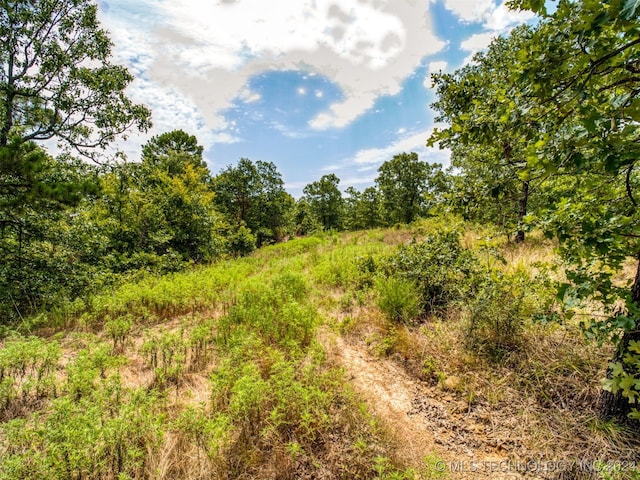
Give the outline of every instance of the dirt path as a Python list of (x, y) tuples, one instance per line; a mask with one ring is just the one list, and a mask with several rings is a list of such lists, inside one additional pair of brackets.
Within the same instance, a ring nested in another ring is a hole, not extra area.
[[(425, 456), (433, 459), (435, 454), (445, 463), (431, 462), (431, 473), (426, 473), (426, 478), (445, 478), (464, 479), (487, 478), (524, 478), (519, 474), (496, 471), (504, 468), (508, 459), (501, 450), (499, 445), (492, 446), (484, 434), (491, 420), (480, 412), (471, 413), (466, 402), (458, 400), (438, 387), (432, 387), (414, 379), (402, 368), (389, 359), (373, 357), (363, 346), (351, 344), (340, 337), (325, 330), (319, 336), (331, 360), (344, 368), (348, 380), (369, 406), (371, 410), (401, 447), (398, 453), (403, 461), (419, 470), (425, 468)], [(447, 477), (437, 475), (445, 468), (450, 473)]]

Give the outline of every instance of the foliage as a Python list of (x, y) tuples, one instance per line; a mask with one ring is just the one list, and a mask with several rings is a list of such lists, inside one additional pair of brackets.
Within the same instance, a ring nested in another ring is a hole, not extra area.
[(640, 342), (636, 341), (630, 341), (626, 352), (622, 360), (617, 362), (613, 362), (608, 366), (611, 370), (611, 377), (603, 380), (603, 388), (613, 394), (620, 392), (624, 398), (628, 399), (629, 403), (635, 406), (630, 411), (630, 417), (640, 421), (640, 411), (636, 406), (640, 397), (640, 381), (637, 376), (640, 376)]
[(484, 279), (478, 282), (477, 290), (468, 307), (468, 321), (465, 333), (466, 346), (475, 351), (486, 354), (490, 359), (499, 360), (507, 353), (519, 348), (521, 344), (521, 335), (525, 322), (540, 314), (545, 302), (538, 295), (540, 288), (525, 270), (517, 270), (511, 273), (504, 273), (499, 270), (490, 270), (483, 274)]
[(393, 275), (415, 283), (421, 296), (425, 312), (436, 312), (464, 296), (469, 290), (472, 275), (478, 268), (477, 261), (472, 252), (463, 248), (460, 241), (460, 236), (458, 232), (442, 230), (427, 234), (422, 241), (400, 247), (395, 254), (386, 259), (381, 268), (386, 275)]
[(0, 352), (0, 418), (13, 418), (20, 411), (20, 407), (55, 392), (55, 373), (61, 353), (59, 344), (55, 342), (48, 342), (36, 337), (25, 338), (16, 337), (5, 340)]
[[(632, 288), (626, 291), (615, 286), (611, 278), (629, 255), (637, 260), (640, 251), (637, 232), (639, 210), (633, 193), (639, 181), (634, 169), (638, 156), (638, 112), (640, 88), (637, 63), (639, 28), (637, 2), (608, 1), (604, 2), (562, 2), (553, 14), (547, 14), (541, 5), (521, 2), (522, 6), (538, 10), (544, 18), (531, 39), (517, 54), (520, 62), (517, 88), (543, 106), (541, 113), (546, 118), (544, 134), (530, 135), (527, 159), (529, 169), (542, 169), (550, 175), (572, 175), (578, 177), (573, 194), (562, 198), (556, 208), (548, 213), (547, 231), (558, 236), (563, 246), (563, 255), (571, 267), (568, 275), (573, 284), (571, 288), (576, 297), (585, 301), (594, 300), (603, 305), (605, 317), (594, 317), (590, 330), (612, 338), (617, 347), (614, 365), (624, 358), (632, 341), (638, 341), (637, 319), (640, 302), (640, 277), (636, 276)], [(603, 417), (611, 417), (631, 408), (624, 395), (608, 396), (605, 392), (601, 401)], [(618, 322), (613, 308), (620, 300), (626, 304), (623, 315), (628, 321)]]
[(30, 419), (17, 419), (2, 425), (3, 439), (0, 448), (3, 452), (2, 469), (4, 479), (66, 478), (85, 478), (90, 479), (113, 478), (143, 478), (149, 474), (145, 459), (148, 452), (156, 448), (160, 441), (163, 416), (158, 414), (158, 398), (143, 391), (128, 391), (123, 388), (117, 377), (111, 377), (88, 395), (77, 401), (69, 397), (63, 397), (53, 402), (51, 414), (41, 425), (37, 417)]
[(179, 129), (153, 136), (142, 148), (142, 158), (143, 164), (147, 165), (151, 168), (161, 168), (172, 176), (177, 174), (184, 173), (184, 167), (186, 163), (191, 163), (193, 167), (203, 169), (207, 168), (202, 156), (204, 150), (203, 146), (199, 145), (196, 137), (182, 130)]
[(74, 206), (84, 194), (94, 191), (86, 175), (88, 168), (66, 156), (53, 160), (31, 141), (56, 139), (63, 148), (94, 159), (100, 158), (109, 143), (132, 127), (144, 130), (150, 125), (148, 109), (130, 101), (124, 93), (133, 78), (126, 69), (110, 62), (112, 44), (97, 20), (97, 5), (87, 0), (61, 2), (45, 0), (37, 3), (17, 2), (4, 5), (0, 19), (0, 121), (0, 249), (2, 255), (0, 313), (3, 323), (32, 313), (40, 307), (55, 305), (62, 299), (76, 296), (90, 284), (94, 273), (91, 268), (76, 262), (72, 235), (69, 231), (69, 206)]
[(316, 218), (312, 211), (309, 201), (304, 196), (295, 203), (294, 221), (296, 226), (296, 235), (310, 235), (322, 231), (322, 226)]
[(270, 285), (265, 285), (261, 282), (252, 282), (238, 292), (236, 302), (229, 310), (228, 314), (220, 320), (219, 329), (225, 344), (229, 343), (238, 330), (242, 335), (246, 328), (260, 336), (266, 345), (277, 345), (288, 348), (295, 352), (307, 347), (310, 343), (317, 319), (315, 312), (308, 306), (298, 303), (303, 299), (306, 288), (300, 281), (295, 280), (289, 283), (294, 277), (287, 276), (284, 280), (276, 276)]
[(117, 136), (132, 126), (145, 130), (149, 125), (149, 112), (144, 106), (133, 104), (125, 95), (125, 90), (133, 78), (124, 67), (111, 64), (110, 59), (112, 43), (97, 21), (97, 5), (87, 0), (72, 0), (65, 2), (46, 0), (35, 3), (18, 2), (5, 6), (0, 21), (0, 36), (4, 39), (0, 48), (0, 147), (6, 147), (14, 134), (20, 135), (20, 141), (55, 139), (89, 157), (96, 157), (99, 152), (95, 147), (103, 149)]
[(345, 200), (345, 227), (350, 230), (372, 229), (382, 225), (382, 205), (379, 191), (374, 187), (368, 187), (362, 192), (357, 191), (353, 186), (346, 189), (347, 198)]
[(69, 214), (84, 195), (95, 191), (94, 173), (90, 167), (65, 157), (54, 159), (32, 142), (23, 143), (15, 138), (9, 145), (0, 148), (0, 254), (3, 259), (0, 269), (0, 316), (6, 321), (17, 319), (34, 313), (39, 309), (53, 306), (62, 298), (76, 296), (90, 284), (94, 273), (91, 267), (76, 263), (75, 239), (69, 224)]
[(321, 177), (320, 180), (308, 184), (304, 189), (305, 200), (309, 207), (310, 211), (316, 220), (325, 230), (342, 228), (344, 200), (338, 186), (340, 179), (334, 174), (329, 174)]
[(430, 206), (428, 202), (428, 193), (432, 191), (435, 186), (432, 182), (433, 178), (440, 172), (441, 164), (431, 164), (419, 160), (416, 153), (412, 152), (395, 155), (392, 160), (384, 162), (378, 169), (379, 174), (375, 181), (378, 186), (387, 224), (402, 223), (411, 223), (419, 217), (426, 215)]
[(273, 163), (260, 161), (254, 162), (243, 157), (235, 167), (229, 166), (215, 177), (212, 182), (212, 188), (216, 195), (215, 202), (221, 212), (229, 216), (232, 224), (237, 225), (245, 225), (256, 238), (257, 246), (282, 240), (289, 232), (294, 199), (284, 190), (284, 185), (281, 175)]
[[(478, 64), (465, 67), (454, 75), (437, 75), (440, 97), (435, 107), (452, 123), (448, 130), (432, 138), (449, 142), (472, 161), (480, 160), (480, 166), (497, 165), (494, 150), (502, 151), (504, 160), (514, 159), (515, 177), (524, 183), (538, 180), (548, 190), (546, 207), (525, 218), (520, 208), (518, 222), (540, 220), (549, 236), (555, 236), (560, 240), (562, 253), (568, 265), (568, 283), (560, 287), (559, 298), (601, 306), (592, 321), (585, 323), (590, 332), (613, 340), (617, 350), (613, 364), (623, 359), (630, 342), (639, 340), (636, 326), (640, 301), (640, 277), (636, 275), (632, 288), (618, 286), (611, 280), (627, 257), (638, 258), (638, 209), (634, 193), (639, 181), (634, 169), (638, 156), (638, 144), (640, 79), (637, 59), (639, 44), (638, 3), (634, 1), (576, 2), (563, 0), (551, 14), (542, 1), (514, 0), (510, 5), (533, 10), (540, 14), (540, 21), (534, 28), (524, 27), (514, 30), (508, 38), (494, 40), (487, 53), (477, 56)], [(611, 417), (628, 408), (622, 395), (608, 396), (605, 391), (601, 400), (603, 417)], [(492, 187), (492, 178), (485, 167), (477, 171), (480, 182)], [(615, 304), (625, 305), (621, 316), (615, 313)], [(492, 156), (484, 158), (484, 150)]]
[(386, 317), (390, 320), (396, 322), (411, 323), (416, 320), (423, 311), (421, 292), (413, 281), (401, 278), (391, 277), (385, 278), (379, 278), (375, 285), (377, 294), (377, 305)]
[[(451, 74), (445, 73), (433, 74), (433, 80), (439, 99), (431, 106), (439, 113), (435, 120), (451, 124), (447, 129), (435, 129), (428, 142), (432, 145), (438, 141), (441, 148), (446, 147), (452, 149), (452, 164), (461, 174), (454, 176), (455, 186), (451, 200), (454, 206), (469, 219), (491, 222), (502, 227), (509, 236), (516, 231), (516, 241), (524, 241), (524, 220), (532, 205), (530, 201), (536, 189), (540, 174), (526, 168), (526, 149), (528, 135), (542, 127), (535, 105), (528, 102), (523, 93), (512, 88), (517, 72), (513, 64), (513, 56), (532, 35), (530, 27), (523, 26), (513, 30), (507, 38), (497, 37), (485, 52), (474, 55), (474, 62)], [(501, 117), (495, 113), (506, 105), (509, 111)]]
[(241, 226), (227, 236), (228, 248), (231, 254), (235, 256), (244, 256), (253, 252), (256, 248), (256, 238), (247, 227), (241, 225)]
[[(223, 231), (226, 226), (222, 216), (215, 210), (214, 195), (210, 188), (210, 177), (208, 169), (197, 152), (202, 148), (197, 145), (195, 137), (188, 136), (179, 130), (152, 138), (144, 148), (149, 156), (144, 158), (141, 164), (127, 164), (114, 166), (100, 176), (101, 193), (98, 198), (85, 204), (80, 218), (76, 222), (77, 234), (82, 236), (91, 247), (84, 251), (83, 260), (89, 263), (98, 263), (113, 271), (119, 272), (146, 267), (154, 270), (167, 271), (176, 270), (182, 267), (183, 262), (205, 262), (220, 256), (224, 251)], [(186, 143), (185, 151), (179, 151), (180, 142)], [(167, 144), (176, 143), (175, 148), (167, 148)]]

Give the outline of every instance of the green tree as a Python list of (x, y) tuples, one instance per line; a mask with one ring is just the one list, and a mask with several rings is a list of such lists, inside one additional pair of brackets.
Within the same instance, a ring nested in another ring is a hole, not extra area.
[(145, 130), (149, 125), (149, 111), (143, 106), (132, 103), (125, 95), (125, 89), (133, 78), (125, 68), (110, 63), (111, 42), (97, 20), (97, 6), (88, 0), (44, 0), (36, 2), (17, 1), (3, 3), (0, 18), (0, 90), (0, 147), (6, 147), (14, 134), (23, 141), (57, 139), (64, 145), (91, 157), (97, 157), (96, 147), (104, 148), (119, 135), (134, 126)]
[(18, 141), (0, 149), (0, 212), (0, 317), (4, 320), (16, 319), (31, 313), (37, 308), (54, 305), (59, 300), (77, 295), (91, 283), (90, 272), (86, 265), (77, 262), (76, 252), (73, 248), (74, 240), (69, 228), (70, 213), (84, 195), (95, 191), (95, 180), (91, 167), (68, 157), (53, 158), (32, 142), (22, 142)]
[[(142, 148), (142, 161), (155, 165), (165, 163), (170, 153), (178, 153), (186, 155), (191, 159), (195, 166), (206, 167), (202, 159), (202, 154), (204, 147), (198, 143), (198, 139), (193, 135), (189, 134), (183, 130), (172, 130), (172, 131), (153, 136)], [(171, 174), (178, 173), (178, 171), (173, 171), (177, 166), (172, 169), (170, 164), (166, 164)]]
[(351, 230), (371, 229), (382, 225), (382, 211), (380, 195), (378, 191), (375, 187), (368, 187), (362, 193), (353, 187), (348, 187), (345, 192), (348, 196), (345, 200), (345, 227)]
[[(538, 114), (544, 121), (544, 131), (532, 130), (526, 157), (529, 171), (545, 170), (550, 175), (575, 177), (572, 192), (561, 198), (545, 217), (545, 228), (560, 239), (564, 256), (571, 267), (568, 272), (569, 283), (560, 292), (566, 297), (600, 302), (608, 316), (595, 318), (585, 324), (588, 333), (612, 339), (617, 348), (610, 370), (600, 405), (601, 415), (606, 418), (622, 418), (632, 411), (640, 390), (640, 261), (634, 278), (625, 286), (618, 285), (611, 279), (628, 257), (640, 260), (640, 217), (636, 191), (640, 182), (634, 167), (640, 155), (640, 39), (639, 2), (630, 0), (590, 1), (580, 2), (560, 1), (554, 13), (548, 15), (541, 1), (524, 0), (512, 4), (537, 11), (542, 18), (532, 37), (517, 54), (519, 75), (517, 86), (523, 94), (542, 107)], [(512, 108), (506, 104), (496, 112), (499, 118), (511, 115)], [(622, 312), (615, 305), (621, 301), (626, 305)]]
[(411, 223), (420, 216), (426, 214), (428, 210), (428, 194), (431, 188), (430, 181), (434, 174), (442, 168), (439, 164), (431, 164), (419, 160), (418, 155), (414, 152), (395, 155), (392, 160), (384, 162), (378, 169), (379, 175), (376, 180), (382, 200), (383, 208), (387, 216), (388, 223)]
[(294, 207), (294, 200), (284, 189), (284, 182), (274, 163), (260, 161), (254, 162), (249, 159), (242, 158), (235, 167), (229, 166), (217, 175), (213, 180), (213, 189), (216, 194), (215, 201), (220, 211), (229, 217), (231, 223), (237, 225), (245, 225), (256, 236), (258, 246), (268, 242), (281, 240), (289, 233), (291, 221), (291, 213)]
[(110, 172), (102, 177), (102, 199), (92, 207), (95, 225), (104, 225), (103, 233), (108, 239), (109, 251), (105, 254), (110, 260), (110, 269), (125, 270), (157, 263), (163, 268), (180, 268), (180, 261), (204, 262), (221, 253), (221, 243), (220, 232), (224, 227), (221, 215), (216, 210), (209, 171), (201, 156), (202, 147), (198, 145), (196, 138), (181, 131), (172, 131), (153, 138), (143, 147), (143, 158), (141, 164), (124, 164), (113, 167)]
[(144, 130), (150, 125), (148, 109), (130, 102), (124, 91), (133, 78), (125, 68), (110, 63), (111, 42), (97, 20), (95, 4), (85, 0), (44, 0), (36, 2), (3, 2), (0, 11), (0, 149), (0, 255), (3, 259), (0, 284), (10, 285), (11, 299), (1, 298), (4, 306), (8, 301), (18, 315), (32, 311), (55, 298), (79, 294), (81, 281), (72, 288), (67, 288), (71, 279), (83, 277), (77, 269), (72, 275), (70, 267), (75, 264), (73, 251), (69, 250), (69, 207), (76, 204), (91, 182), (83, 173), (85, 168), (66, 156), (54, 160), (32, 142), (54, 139), (65, 149), (95, 159), (101, 155), (109, 143), (132, 127)]
[(338, 187), (340, 180), (334, 173), (322, 176), (319, 180), (306, 185), (303, 190), (304, 196), (312, 214), (323, 229), (341, 229), (343, 224), (343, 213), (344, 201), (341, 193)]
[(303, 197), (296, 201), (294, 209), (294, 215), (295, 233), (298, 235), (308, 235), (322, 229), (322, 227), (314, 215), (307, 198)]
[[(437, 101), (431, 104), (438, 114), (435, 120), (449, 124), (448, 128), (434, 131), (428, 142), (431, 146), (438, 141), (441, 148), (450, 148), (452, 152), (452, 164), (461, 174), (462, 180), (457, 182), (460, 192), (459, 198), (464, 215), (473, 215), (474, 220), (489, 221), (498, 225), (509, 235), (515, 232), (515, 242), (521, 242), (525, 240), (524, 220), (530, 210), (530, 200), (541, 174), (527, 169), (526, 150), (531, 130), (540, 129), (535, 106), (520, 90), (514, 87), (518, 71), (514, 68), (513, 57), (532, 35), (531, 27), (523, 26), (514, 30), (508, 38), (499, 37), (492, 42), (487, 51), (476, 54), (473, 62), (452, 74), (444, 73), (434, 74), (432, 78), (437, 92)], [(496, 115), (500, 108), (505, 112), (502, 116)]]

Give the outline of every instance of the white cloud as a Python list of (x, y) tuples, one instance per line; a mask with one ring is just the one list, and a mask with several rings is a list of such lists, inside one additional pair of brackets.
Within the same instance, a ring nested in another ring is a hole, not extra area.
[(494, 31), (490, 31), (473, 35), (462, 42), (461, 41), (460, 48), (463, 50), (474, 53), (481, 50), (487, 48), (491, 41), (499, 35), (499, 33)]
[(344, 169), (346, 167), (343, 165), (336, 164), (332, 164), (320, 168), (321, 173), (322, 172), (334, 172), (338, 170)]
[(427, 147), (426, 142), (433, 130), (428, 130), (415, 133), (400, 138), (386, 147), (361, 150), (357, 152), (352, 162), (363, 167), (359, 171), (367, 171), (369, 166), (373, 167), (393, 158), (393, 156), (405, 152), (414, 152), (418, 154), (421, 160), (425, 161), (443, 163), (448, 165), (450, 153), (448, 150), (440, 150), (436, 147)]
[(468, 22), (475, 22), (483, 20), (495, 6), (493, 0), (445, 0), (445, 8), (446, 8), (455, 14), (462, 20)]
[[(470, 52), (463, 62), (463, 64), (469, 63), (472, 59), (475, 53), (485, 49), (495, 37), (506, 34), (513, 28), (518, 25), (528, 21), (536, 16), (531, 12), (523, 11), (510, 11), (504, 2), (499, 5), (495, 5), (491, 0), (482, 2), (477, 5), (482, 5), (477, 14), (470, 15), (469, 10), (471, 4), (475, 4), (475, 2), (467, 2), (464, 0), (446, 0), (446, 6), (459, 15), (462, 19), (483, 24), (485, 31), (472, 35), (460, 44), (460, 49)], [(455, 4), (450, 8), (449, 3)]]
[(500, 31), (504, 31), (505, 29), (509, 29), (516, 25), (526, 22), (534, 18), (535, 14), (529, 11), (517, 11), (509, 10), (507, 6), (504, 3), (492, 10), (490, 14), (485, 19), (484, 27), (491, 30)]
[[(342, 90), (343, 98), (310, 121), (310, 127), (317, 129), (343, 127), (368, 110), (381, 95), (396, 95), (401, 89), (403, 80), (411, 74), (424, 56), (440, 51), (445, 44), (434, 35), (428, 11), (429, 0), (364, 1), (360, 0), (280, 0), (277, 8), (263, 0), (237, 0), (233, 2), (203, 2), (199, 0), (110, 0), (108, 9), (101, 12), (101, 19), (112, 35), (119, 60), (131, 67), (136, 77), (146, 77), (148, 84), (160, 89), (168, 89), (196, 106), (207, 128), (220, 132), (225, 126), (223, 112), (239, 98), (245, 102), (260, 100), (259, 94), (249, 95), (243, 92), (252, 76), (266, 71), (299, 70), (325, 75)], [(135, 101), (145, 101), (157, 115), (159, 106), (148, 101), (149, 97), (140, 88)]]
[(244, 88), (240, 93), (239, 98), (245, 103), (254, 103), (262, 99), (262, 97), (260, 93), (254, 92), (248, 88)]

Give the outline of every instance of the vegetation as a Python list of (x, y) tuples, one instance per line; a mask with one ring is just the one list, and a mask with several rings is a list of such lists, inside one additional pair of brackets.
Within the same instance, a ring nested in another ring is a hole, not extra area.
[[(148, 129), (150, 112), (124, 96), (131, 74), (110, 62), (111, 42), (96, 20), (96, 6), (89, 0), (13, 2), (2, 7), (0, 66), (0, 479), (57, 478), (444, 478), (450, 461), (463, 454), (514, 461), (574, 461), (561, 473), (578, 478), (637, 478), (640, 377), (640, 238), (637, 196), (638, 172), (640, 4), (634, 0), (560, 2), (552, 14), (537, 0), (513, 0), (512, 6), (536, 11), (540, 21), (496, 39), (468, 65), (453, 73), (435, 75), (437, 119), (448, 124), (425, 141), (452, 149), (452, 170), (401, 151), (379, 167), (375, 184), (361, 192), (350, 186), (342, 195), (339, 177), (330, 173), (307, 185), (300, 200), (288, 195), (275, 163), (243, 159), (213, 175), (196, 137), (179, 129), (151, 137), (137, 163), (105, 158), (108, 144), (131, 128)], [(66, 149), (54, 159), (37, 141), (57, 139)]]

